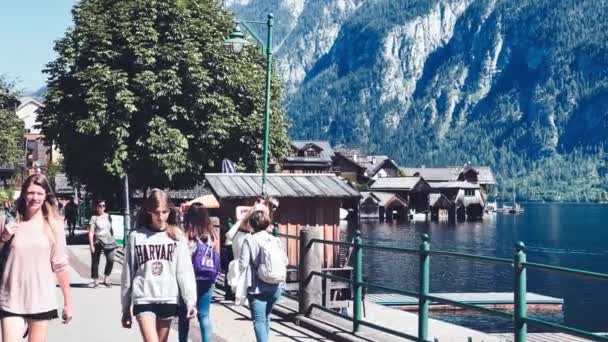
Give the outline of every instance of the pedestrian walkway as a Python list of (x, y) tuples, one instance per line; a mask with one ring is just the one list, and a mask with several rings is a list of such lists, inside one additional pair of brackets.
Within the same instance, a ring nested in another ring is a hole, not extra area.
[[(87, 245), (69, 245), (74, 307), (74, 318), (72, 322), (66, 325), (57, 320), (51, 323), (49, 335), (49, 341), (78, 342), (136, 341), (141, 340), (136, 323), (132, 329), (123, 329), (120, 323), (121, 316), (119, 283), (122, 265), (117, 262), (109, 280), (115, 285), (110, 288), (100, 287), (94, 289), (87, 287), (91, 280), (87, 278), (90, 272), (90, 253)], [(211, 310), (211, 316), (213, 328), (213, 340), (221, 342), (246, 342), (255, 341), (250, 315), (248, 308), (221, 301), (223, 294), (218, 290), (215, 294)], [(289, 321), (273, 316), (272, 337), (272, 342), (297, 341), (307, 342), (318, 341), (330, 341)], [(198, 329), (198, 323), (195, 318), (191, 323), (191, 341), (195, 342), (200, 341), (200, 333)], [(177, 325), (175, 321), (171, 334), (170, 341), (177, 341)], [(106, 261), (102, 256), (100, 270)], [(58, 287), (57, 293), (59, 299), (61, 294)]]

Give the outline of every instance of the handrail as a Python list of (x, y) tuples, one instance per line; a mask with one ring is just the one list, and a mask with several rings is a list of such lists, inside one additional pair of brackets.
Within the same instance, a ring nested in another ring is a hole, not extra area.
[(583, 338), (591, 339), (597, 341), (608, 341), (608, 336), (606, 337), (585, 331), (570, 327), (534, 318), (529, 317), (524, 320), (535, 325), (545, 327), (557, 330), (568, 333), (568, 334)]
[(527, 262), (523, 264), (528, 267), (528, 268), (547, 271), (554, 271), (568, 274), (580, 277), (589, 278), (593, 279), (598, 278), (602, 280), (608, 280), (608, 274), (579, 270), (562, 267), (542, 264), (536, 263), (531, 263)]
[(444, 256), (451, 256), (470, 259), (487, 261), (496, 262), (494, 263), (514, 264), (512, 259), (501, 258), (495, 257), (485, 256), (470, 254), (456, 252), (438, 251), (430, 251), (427, 253), (431, 255)]
[[(446, 251), (430, 250), (430, 239), (427, 234), (422, 235), (422, 243), (419, 249), (372, 245), (362, 243), (360, 232), (358, 231), (353, 243), (313, 238), (304, 246), (304, 241), (300, 241), (301, 247), (308, 247), (315, 242), (326, 245), (353, 247), (354, 262), (353, 277), (350, 279), (316, 271), (310, 272), (311, 275), (351, 284), (353, 288), (353, 331), (358, 332), (360, 325), (378, 326), (372, 323), (364, 321), (361, 317), (362, 288), (373, 288), (418, 298), (418, 341), (428, 341), (428, 314), (430, 301), (481, 312), (492, 315), (514, 320), (514, 334), (516, 342), (525, 342), (527, 337), (527, 324), (550, 328), (557, 331), (596, 341), (608, 341), (608, 336), (604, 337), (593, 333), (527, 316), (527, 303), (526, 298), (527, 288), (527, 269), (564, 273), (578, 277), (608, 280), (608, 274), (573, 269), (537, 263), (527, 262), (524, 243), (517, 242), (513, 259)], [(445, 257), (449, 257), (474, 260), (508, 265), (514, 269), (514, 309), (512, 313), (504, 311), (492, 309), (466, 302), (458, 301), (429, 294), (430, 274), (430, 255)], [(394, 252), (418, 255), (420, 259), (420, 293), (362, 281), (362, 250), (370, 250)], [(281, 234), (275, 229), (276, 236), (300, 240), (299, 236)]]

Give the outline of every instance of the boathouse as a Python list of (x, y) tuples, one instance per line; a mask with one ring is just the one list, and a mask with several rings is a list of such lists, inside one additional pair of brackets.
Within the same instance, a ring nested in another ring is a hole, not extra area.
[(419, 213), (424, 213), (428, 212), (429, 206), (429, 195), (432, 189), (430, 185), (421, 177), (387, 177), (383, 178), (378, 178), (370, 187), (371, 192), (387, 192), (394, 193), (398, 195), (408, 203), (410, 209), (412, 209)]
[(429, 184), (459, 181), (464, 181), (479, 185), (482, 192), (486, 195), (491, 192), (492, 188), (495, 184), (496, 180), (491, 168), (483, 166), (478, 166), (466, 165), (463, 167), (453, 166), (438, 168), (431, 168), (423, 166), (417, 168), (405, 167), (400, 169), (402, 175), (410, 177), (423, 177)]
[(433, 218), (433, 214), (437, 213), (437, 219), (440, 219), (442, 213), (447, 213), (450, 220), (456, 219), (459, 220), (479, 220), (483, 218), (486, 201), (479, 185), (467, 182), (457, 181), (453, 182), (431, 183), (434, 196), (430, 195), (431, 218)]
[[(269, 196), (278, 199), (279, 205), (274, 215), (273, 219), (278, 225), (280, 233), (298, 236), (301, 229), (307, 226), (323, 226), (323, 238), (327, 240), (341, 240), (339, 211), (341, 207), (357, 208), (361, 196), (359, 192), (333, 174), (268, 174), (267, 183)], [(220, 205), (218, 212), (221, 222), (234, 221), (237, 206), (252, 205), (262, 192), (262, 174), (233, 173), (229, 174), (208, 173), (205, 177), (211, 190), (217, 199)], [(323, 250), (324, 267), (333, 267), (337, 266), (339, 246), (324, 245)], [(284, 239), (291, 266), (299, 264), (299, 245), (296, 239)]]
[(408, 207), (407, 201), (406, 201), (398, 195), (394, 193), (384, 192), (361, 192), (362, 197), (359, 210), (361, 219), (377, 219), (390, 221), (394, 220), (403, 220), (407, 219)]

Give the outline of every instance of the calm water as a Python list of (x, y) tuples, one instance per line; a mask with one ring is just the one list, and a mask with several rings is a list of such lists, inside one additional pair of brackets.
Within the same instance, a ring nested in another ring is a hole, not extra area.
[[(495, 218), (477, 223), (394, 223), (362, 222), (361, 230), (364, 242), (381, 245), (415, 247), (419, 246), (421, 233), (428, 233), (431, 237), (431, 248), (482, 255), (513, 258), (515, 241), (522, 241), (527, 245), (528, 261), (605, 273), (608, 272), (608, 206), (585, 204), (524, 204), (525, 213), (518, 215), (497, 214)], [(584, 329), (608, 332), (608, 282), (587, 280), (562, 274), (528, 270), (528, 291), (561, 298), (565, 301), (563, 313), (530, 313), (534, 316)], [(512, 269), (506, 265), (491, 264), (434, 256), (431, 259), (431, 292), (481, 292), (486, 291), (513, 292)], [(418, 291), (418, 259), (414, 256), (384, 252), (366, 251), (364, 255), (364, 275), (372, 282), (380, 281), (385, 285), (398, 288)], [(470, 313), (456, 315), (448, 313), (433, 316), (487, 331), (507, 331), (511, 326), (508, 320)]]

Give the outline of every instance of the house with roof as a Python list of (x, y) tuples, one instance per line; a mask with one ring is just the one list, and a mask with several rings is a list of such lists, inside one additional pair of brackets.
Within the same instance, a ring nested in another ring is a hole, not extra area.
[(387, 177), (397, 177), (400, 173), (399, 165), (387, 156), (379, 155), (366, 155), (357, 149), (338, 149), (335, 154), (332, 170), (344, 178), (359, 184), (366, 184), (375, 179)]
[(385, 192), (394, 193), (398, 195), (407, 202), (409, 209), (413, 210), (418, 213), (428, 213), (429, 207), (429, 195), (433, 189), (428, 182), (422, 177), (386, 177), (384, 178), (378, 178), (370, 187), (370, 191), (375, 192)]
[(439, 168), (430, 168), (423, 166), (417, 168), (407, 167), (400, 168), (401, 173), (405, 176), (414, 176), (423, 177), (428, 183), (435, 183), (461, 181), (466, 181), (480, 186), (481, 190), (485, 196), (492, 191), (492, 187), (496, 184), (496, 180), (491, 168), (484, 166), (478, 166), (466, 165), (463, 167), (452, 166)]
[(36, 127), (38, 123), (38, 115), (44, 107), (44, 103), (40, 100), (32, 97), (23, 97), (19, 99), (20, 103), (16, 110), (16, 114), (24, 123), (24, 137), (27, 154), (24, 164), (28, 175), (34, 173), (43, 171), (51, 161), (56, 161), (60, 156), (59, 151), (46, 143), (40, 129)]
[(282, 167), (283, 173), (326, 173), (330, 172), (335, 154), (331, 146), (328, 141), (313, 141), (295, 140), (291, 142), (291, 147), (290, 154), (283, 160)]

